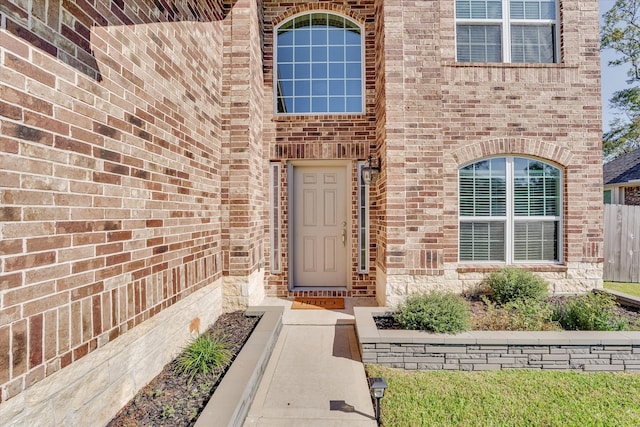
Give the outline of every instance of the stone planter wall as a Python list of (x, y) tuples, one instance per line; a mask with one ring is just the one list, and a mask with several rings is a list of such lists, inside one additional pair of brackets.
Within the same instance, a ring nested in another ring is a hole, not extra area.
[(213, 395), (198, 418), (195, 427), (221, 426), (236, 427), (242, 426), (246, 417), (273, 350), (282, 328), (283, 307), (275, 307), (259, 306), (249, 308), (246, 312), (246, 316), (262, 316), (258, 324), (227, 372)]
[(519, 368), (576, 370), (583, 371), (640, 371), (640, 332), (606, 332), (584, 331), (539, 332), (489, 331), (475, 331), (452, 335), (403, 330), (377, 330), (373, 317), (390, 312), (388, 308), (357, 307), (355, 311), (356, 327), (360, 343), (363, 362), (410, 370), (471, 370), (475, 371)]

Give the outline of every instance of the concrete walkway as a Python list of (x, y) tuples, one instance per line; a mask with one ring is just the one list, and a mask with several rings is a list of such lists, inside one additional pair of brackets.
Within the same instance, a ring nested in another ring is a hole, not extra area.
[(262, 305), (285, 305), (282, 330), (245, 422), (245, 427), (266, 426), (323, 426), (376, 427), (374, 412), (356, 337), (352, 309), (354, 305), (363, 306), (375, 305), (374, 299), (345, 298), (345, 310), (338, 311), (320, 310), (290, 310), (291, 301), (267, 298)]

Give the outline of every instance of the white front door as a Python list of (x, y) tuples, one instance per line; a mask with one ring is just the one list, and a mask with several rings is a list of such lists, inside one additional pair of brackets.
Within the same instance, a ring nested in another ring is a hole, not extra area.
[(293, 244), (290, 250), (290, 258), (293, 262), (293, 287), (346, 287), (348, 279), (348, 268), (350, 264), (349, 249), (349, 220), (347, 216), (346, 187), (346, 168), (342, 166), (294, 166), (292, 210), (293, 217), (292, 224)]

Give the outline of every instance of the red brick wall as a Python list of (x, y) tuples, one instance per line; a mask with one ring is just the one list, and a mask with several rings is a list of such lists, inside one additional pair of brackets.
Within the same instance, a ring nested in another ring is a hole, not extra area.
[(562, 61), (558, 64), (467, 64), (455, 62), (454, 2), (416, 2), (397, 0), (383, 3), (385, 36), (384, 45), (386, 132), (384, 151), (386, 166), (386, 191), (381, 204), (386, 205), (386, 217), (382, 231), (386, 252), (378, 258), (379, 266), (391, 274), (442, 275), (447, 263), (457, 264), (458, 213), (457, 170), (464, 164), (490, 155), (513, 154), (532, 155), (559, 165), (564, 170), (566, 193), (564, 199), (564, 262), (602, 263), (601, 134), (600, 87), (598, 53), (598, 1), (561, 1)]
[(386, 78), (386, 67), (387, 61), (392, 61), (394, 57), (390, 55), (388, 59), (384, 56), (386, 31), (385, 24), (385, 4), (383, 0), (375, 0), (375, 6), (375, 47), (376, 51), (375, 66), (376, 89), (375, 96), (376, 149), (375, 155), (381, 162), (384, 158), (384, 165), (381, 165), (381, 172), (377, 184), (371, 188), (371, 200), (370, 207), (372, 215), (371, 239), (373, 243), (370, 249), (374, 257), (371, 263), (374, 269), (385, 269), (384, 262), (376, 261), (383, 259), (387, 248), (387, 241), (382, 237), (386, 235), (387, 217), (386, 209), (387, 205), (386, 198), (388, 194), (386, 185), (389, 156), (387, 155), (386, 138), (386, 123), (387, 119), (386, 100), (387, 89)]
[(220, 3), (195, 1), (121, 1), (73, 2), (69, 1), (27, 2), (11, 0), (0, 5), (0, 203), (0, 373), (1, 399), (8, 399), (46, 376), (70, 364), (222, 275), (221, 142), (225, 135), (222, 95), (223, 9)]
[(265, 205), (267, 199), (266, 182), (263, 178), (267, 172), (263, 156), (263, 101), (262, 45), (261, 22), (261, 9), (255, 1), (247, 0), (239, 0), (234, 6), (225, 22), (225, 75), (224, 98), (228, 109), (227, 122), (227, 137), (223, 143), (222, 157), (224, 186), (222, 199), (224, 212), (223, 241), (225, 247), (229, 247), (229, 256), (225, 258), (225, 270), (230, 275), (245, 276), (256, 270), (264, 260)]

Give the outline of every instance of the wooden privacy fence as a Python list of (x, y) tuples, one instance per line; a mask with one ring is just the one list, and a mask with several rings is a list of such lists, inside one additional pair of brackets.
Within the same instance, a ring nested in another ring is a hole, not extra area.
[(640, 282), (640, 206), (616, 205), (606, 204), (604, 214), (604, 266), (603, 277), (605, 281), (632, 282)]

